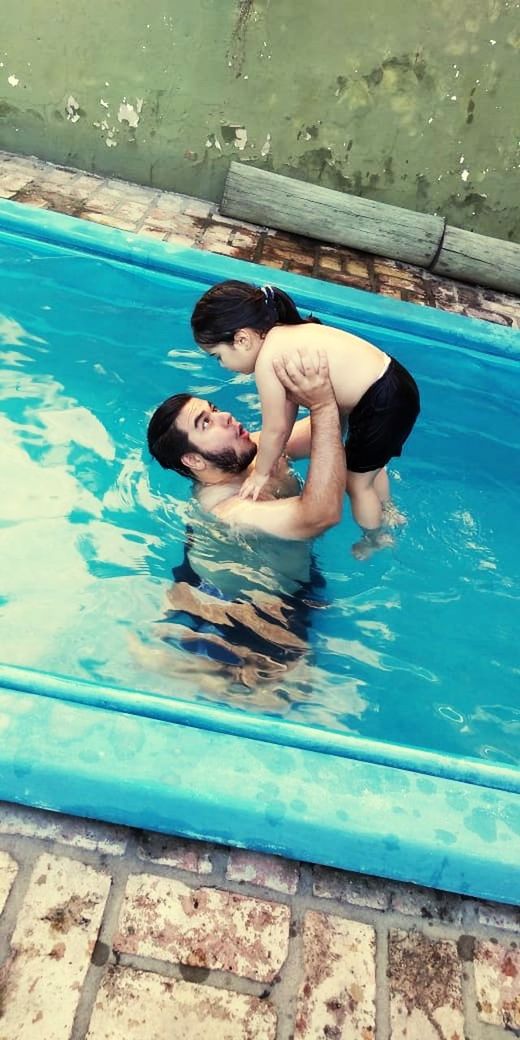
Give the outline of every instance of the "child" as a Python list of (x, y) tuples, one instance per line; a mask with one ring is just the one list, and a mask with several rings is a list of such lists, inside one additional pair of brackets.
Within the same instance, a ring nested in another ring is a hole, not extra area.
[(389, 543), (384, 531), (384, 511), (390, 500), (389, 484), (385, 467), (391, 457), (399, 455), (420, 411), (419, 392), (412, 377), (402, 365), (374, 345), (353, 334), (322, 324), (311, 316), (307, 320), (301, 317), (292, 299), (283, 291), (270, 285), (258, 287), (239, 281), (227, 281), (216, 285), (204, 294), (195, 306), (191, 321), (195, 341), (229, 370), (255, 375), (262, 407), (262, 429), (254, 473), (242, 484), (241, 497), (257, 497), (288, 442), (298, 412), (298, 402), (290, 400), (275, 374), (272, 361), (281, 355), (287, 357), (305, 347), (320, 347), (326, 352), (331, 380), (340, 413), (348, 432), (346, 442), (347, 474), (346, 490), (350, 499), (353, 516), (363, 531), (363, 539), (353, 547), (356, 556), (367, 556), (373, 549)]

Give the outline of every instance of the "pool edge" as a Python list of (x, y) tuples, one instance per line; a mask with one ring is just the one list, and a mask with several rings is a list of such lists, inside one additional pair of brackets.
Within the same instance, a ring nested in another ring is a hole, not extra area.
[(520, 804), (515, 794), (444, 778), (427, 777), (407, 770), (258, 741), (223, 733), (76, 704), (67, 704), (31, 694), (0, 691), (0, 798), (7, 801), (119, 824), (236, 846), (370, 875), (375, 875), (515, 905), (520, 904), (519, 860)]
[(407, 745), (401, 745), (308, 724), (297, 724), (284, 717), (275, 717), (256, 712), (235, 709), (232, 705), (168, 696), (143, 690), (118, 687), (0, 663), (0, 691), (15, 691), (110, 711), (121, 711), (128, 714), (210, 731), (220, 732), (273, 744), (313, 751), (436, 777), (476, 784), (481, 787), (520, 793), (520, 771), (500, 764)]

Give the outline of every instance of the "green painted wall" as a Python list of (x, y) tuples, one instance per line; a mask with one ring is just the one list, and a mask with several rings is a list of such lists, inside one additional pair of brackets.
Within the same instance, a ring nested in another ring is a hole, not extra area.
[(0, 148), (218, 201), (231, 156), (298, 178), (413, 209), (445, 215), (450, 223), (490, 235), (520, 241), (519, 187), (520, 159), (519, 81), (520, 3), (513, 0), (336, 0), (133, 0), (3, 0), (0, 45)]

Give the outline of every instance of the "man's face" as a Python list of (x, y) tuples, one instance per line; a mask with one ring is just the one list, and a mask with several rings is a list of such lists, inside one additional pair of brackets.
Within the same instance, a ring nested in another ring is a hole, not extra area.
[[(179, 413), (176, 423), (177, 427), (188, 435), (193, 451), (187, 454), (191, 457), (194, 452), (223, 471), (230, 473), (240, 473), (246, 469), (257, 453), (257, 446), (251, 439), (248, 432), (229, 412), (221, 411), (209, 401), (192, 397)], [(187, 457), (186, 464), (192, 466), (191, 460)]]

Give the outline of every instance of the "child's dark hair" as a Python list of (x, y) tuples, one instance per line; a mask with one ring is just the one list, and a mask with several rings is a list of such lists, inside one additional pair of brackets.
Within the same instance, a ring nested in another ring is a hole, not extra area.
[(241, 281), (229, 280), (212, 287), (200, 298), (195, 307), (191, 319), (192, 332), (196, 341), (201, 347), (209, 347), (221, 342), (232, 342), (235, 334), (240, 328), (249, 328), (266, 332), (279, 323), (294, 325), (320, 321), (311, 315), (304, 319), (299, 313), (291, 297), (279, 288), (269, 285), (258, 287)]

